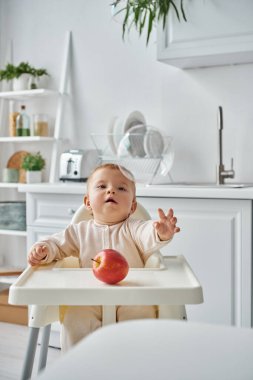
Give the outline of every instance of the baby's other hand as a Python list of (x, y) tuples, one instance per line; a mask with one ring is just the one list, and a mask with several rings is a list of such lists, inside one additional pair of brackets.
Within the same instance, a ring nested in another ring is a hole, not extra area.
[(45, 246), (43, 246), (38, 244), (34, 246), (33, 246), (32, 250), (29, 252), (28, 257), (28, 263), (32, 266), (39, 265), (42, 260), (46, 257), (49, 252), (48, 248)]
[(159, 208), (158, 211), (159, 216), (160, 220), (155, 222), (154, 221), (154, 226), (157, 232), (160, 239), (161, 240), (167, 240), (171, 239), (174, 235), (174, 234), (179, 232), (180, 228), (176, 226), (177, 220), (178, 219), (174, 216), (174, 212), (173, 209), (169, 209), (167, 215), (165, 214), (163, 210)]

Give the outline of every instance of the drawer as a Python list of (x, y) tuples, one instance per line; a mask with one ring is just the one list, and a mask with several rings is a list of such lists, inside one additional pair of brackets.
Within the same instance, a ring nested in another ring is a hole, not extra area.
[(31, 247), (35, 242), (46, 239), (47, 238), (53, 234), (56, 233), (60, 232), (64, 229), (62, 228), (49, 227), (39, 226), (35, 227), (31, 226), (28, 226), (27, 231), (27, 252), (29, 252)]
[(83, 202), (83, 195), (77, 194), (55, 194), (33, 193), (27, 193), (27, 226), (41, 226), (57, 228), (63, 228), (67, 226), (70, 222), (75, 212), (80, 206)]

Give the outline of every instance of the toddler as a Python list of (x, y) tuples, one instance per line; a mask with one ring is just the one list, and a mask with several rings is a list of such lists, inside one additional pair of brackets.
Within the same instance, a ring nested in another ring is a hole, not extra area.
[[(103, 164), (95, 169), (88, 178), (87, 185), (87, 193), (84, 197), (84, 204), (92, 215), (92, 219), (68, 226), (64, 231), (55, 234), (42, 241), (36, 243), (32, 246), (28, 255), (28, 261), (31, 266), (44, 264), (70, 256), (79, 257), (80, 267), (92, 267), (92, 259), (101, 249), (110, 248), (121, 252), (128, 261), (129, 267), (138, 268), (144, 267), (148, 258), (171, 240), (174, 234), (180, 231), (176, 224), (177, 220), (171, 208), (166, 215), (162, 209), (158, 209), (159, 221), (146, 221), (136, 220), (130, 217), (137, 208), (134, 179), (130, 172), (121, 166), (113, 164)], [(67, 350), (88, 334), (101, 326), (102, 316), (102, 306), (69, 306), (66, 311), (62, 322), (61, 345), (63, 351)], [(117, 321), (145, 318), (156, 318), (156, 306), (117, 306)]]

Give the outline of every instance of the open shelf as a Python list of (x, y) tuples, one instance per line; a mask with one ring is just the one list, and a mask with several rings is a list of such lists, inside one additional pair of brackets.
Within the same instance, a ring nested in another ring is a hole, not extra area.
[(27, 235), (27, 231), (12, 230), (0, 229), (0, 235), (5, 235), (20, 236), (26, 237)]
[(31, 136), (30, 136), (28, 137), (0, 137), (0, 143), (3, 142), (23, 143), (26, 142), (47, 142), (52, 141), (52, 142), (56, 141), (56, 138), (52, 137)]
[(16, 91), (0, 92), (0, 98), (2, 98), (10, 100), (27, 100), (36, 97), (44, 97), (55, 96), (59, 95), (59, 91), (50, 90), (46, 89), (36, 89), (34, 90), (28, 90)]
[(18, 188), (18, 187), (20, 184), (21, 183), (7, 182), (0, 182), (0, 188)]

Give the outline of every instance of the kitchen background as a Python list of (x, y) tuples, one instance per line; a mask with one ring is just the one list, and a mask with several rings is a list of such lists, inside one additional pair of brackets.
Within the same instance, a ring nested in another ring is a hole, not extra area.
[[(157, 38), (154, 30), (147, 48), (144, 35), (140, 39), (136, 32), (131, 32), (123, 42), (121, 36), (121, 25), (112, 18), (109, 0), (0, 0), (0, 63), (2, 68), (8, 59), (10, 40), (13, 45), (13, 63), (17, 64), (22, 61), (27, 61), (36, 67), (45, 67), (50, 74), (49, 87), (55, 89), (59, 87), (66, 30), (72, 30), (71, 66), (68, 95), (65, 104), (63, 123), (63, 137), (69, 138), (73, 148), (94, 148), (89, 136), (90, 132), (107, 133), (109, 123), (114, 116), (127, 117), (132, 110), (140, 110), (145, 116), (148, 124), (159, 128), (174, 138), (175, 160), (171, 173), (175, 181), (215, 181), (218, 152), (217, 110), (219, 105), (223, 105), (224, 119), (224, 161), (226, 168), (230, 168), (230, 158), (234, 157), (235, 181), (253, 182), (252, 152), (253, 130), (253, 64), (247, 64), (187, 70), (182, 70), (157, 61)], [(55, 102), (46, 100), (45, 109), (51, 108), (54, 115)], [(4, 165), (2, 154), (0, 163)]]
[[(0, 68), (10, 60), (17, 66), (22, 60), (38, 68), (46, 68), (50, 75), (47, 88), (59, 91), (62, 74), (67, 31), (72, 31), (68, 88), (65, 95), (60, 137), (68, 139), (69, 143), (64, 145), (74, 148), (94, 148), (89, 133), (104, 133), (105, 139), (112, 120), (116, 115), (125, 120), (132, 111), (138, 110), (143, 113), (149, 125), (156, 127), (174, 138), (175, 158), (171, 174), (175, 181), (215, 182), (218, 159), (218, 133), (217, 122), (218, 106), (222, 105), (224, 116), (224, 162), (226, 169), (230, 169), (230, 158), (234, 158), (235, 179), (229, 181), (253, 183), (252, 152), (253, 130), (253, 109), (252, 104), (253, 62), (245, 64), (183, 70), (157, 61), (157, 48), (160, 41), (154, 29), (147, 47), (145, 34), (140, 38), (134, 30), (122, 42), (122, 25), (111, 16), (110, 0), (0, 0)], [(152, 187), (142, 188), (139, 199), (155, 219), (157, 207), (174, 207), (182, 228), (181, 239), (173, 239), (168, 253), (182, 252), (192, 266), (204, 288), (205, 302), (198, 308), (191, 308), (189, 319), (241, 326), (252, 326), (252, 188), (240, 189), (185, 189), (183, 195), (178, 188)], [(0, 230), (0, 267), (15, 266), (25, 267), (27, 250), (35, 240), (63, 228), (71, 219), (71, 212), (81, 204), (84, 189), (82, 184), (67, 186), (41, 184), (31, 190), (29, 186), (0, 182), (0, 204), (10, 200), (27, 201), (27, 228), (23, 232)], [(29, 139), (20, 142), (9, 137), (8, 112), (9, 100), (0, 99), (0, 176), (9, 158), (16, 150), (41, 151), (47, 163), (44, 180), (48, 179), (51, 161), (52, 141)], [(234, 33), (234, 38), (240, 41), (240, 49), (245, 35), (253, 53), (253, 45), (247, 29), (252, 30), (252, 0), (232, 1), (228, 5), (240, 8), (237, 13), (233, 7), (233, 20), (232, 31), (242, 24), (245, 34)], [(40, 112), (48, 114), (50, 118), (50, 136), (53, 136), (59, 98), (35, 98), (34, 94), (25, 104), (29, 115)], [(228, 4), (226, 0), (185, 0), (186, 10), (194, 4), (198, 7), (220, 7)], [(202, 17), (217, 34), (222, 34), (223, 28), (217, 29), (209, 12)], [(0, 91), (8, 91), (11, 87), (0, 81)], [(222, 35), (218, 35), (217, 45), (222, 41)], [(248, 24), (242, 21), (246, 12)], [(206, 42), (201, 29), (201, 41)], [(180, 30), (186, 24), (179, 24)]]

